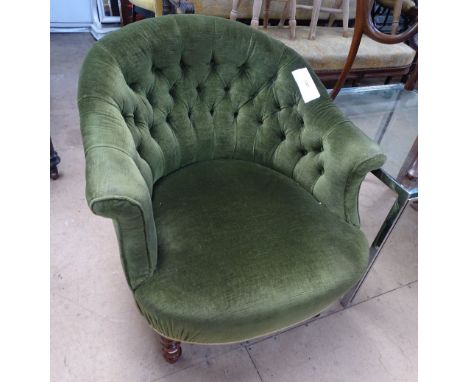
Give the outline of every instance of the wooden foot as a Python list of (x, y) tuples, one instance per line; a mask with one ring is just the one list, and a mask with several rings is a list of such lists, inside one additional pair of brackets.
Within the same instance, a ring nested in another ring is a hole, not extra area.
[(60, 158), (55, 150), (51, 138), (50, 141), (50, 178), (54, 180), (58, 179), (59, 175), (58, 171), (57, 166), (60, 162)]
[(60, 177), (59, 176), (58, 170), (56, 166), (54, 166), (50, 168), (50, 177), (52, 180), (56, 180)]
[(240, 0), (233, 0), (232, 5), (232, 9), (230, 13), (230, 19), (234, 21), (237, 19), (238, 15), (238, 8), (240, 4)]
[(237, 17), (237, 12), (233, 10), (230, 13), (230, 20), (235, 21), (236, 21)]
[(174, 363), (178, 360), (182, 353), (182, 349), (180, 343), (180, 342), (169, 339), (161, 336), (161, 340), (163, 355), (165, 359), (167, 362), (172, 364)]

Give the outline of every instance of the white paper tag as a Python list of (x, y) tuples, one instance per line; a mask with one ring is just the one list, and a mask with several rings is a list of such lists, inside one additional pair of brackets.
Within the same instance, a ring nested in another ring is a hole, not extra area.
[(296, 70), (292, 72), (292, 74), (298, 86), (304, 102), (305, 103), (320, 97), (318, 90), (310, 74), (306, 68), (302, 68)]

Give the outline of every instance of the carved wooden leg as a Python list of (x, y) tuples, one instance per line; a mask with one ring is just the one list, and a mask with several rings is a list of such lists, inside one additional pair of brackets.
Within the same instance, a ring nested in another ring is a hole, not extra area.
[(263, 1), (261, 0), (254, 0), (253, 6), (251, 23), (250, 25), (255, 28), (258, 27), (259, 23), (259, 18)]
[(167, 362), (172, 364), (174, 363), (178, 360), (182, 353), (182, 349), (180, 343), (180, 342), (169, 339), (161, 336), (161, 340), (163, 355), (165, 359)]
[(311, 19), (309, 34), (308, 38), (311, 39), (315, 39), (316, 37), (316, 33), (317, 25), (319, 17), (322, 0), (314, 0), (313, 3), (313, 9)]
[(296, 38), (296, 0), (291, 0), (289, 1), (290, 7), (289, 25), (290, 29), (290, 39), (293, 40)]
[[(331, 13), (329, 14), (328, 27), (333, 27), (334, 24), (336, 20), (336, 13)], [(335, 4), (334, 8), (342, 10), (341, 11), (341, 14), (343, 11), (343, 1), (347, 1), (345, 0), (335, 0)]]
[(418, 79), (418, 65), (417, 63), (415, 67), (413, 70), (410, 75), (405, 84), (405, 90), (414, 90), (414, 88)]
[(264, 12), (263, 25), (264, 29), (266, 29), (268, 28), (269, 18), (270, 4), (270, 0), (265, 0), (264, 8)]
[(288, 18), (290, 11), (290, 0), (287, 0), (285, 4), (283, 10), (280, 21), (279, 22), (278, 27), (283, 27), (285, 22), (286, 18)]
[(343, 33), (343, 37), (349, 37), (349, 31), (348, 27), (349, 21), (349, 0), (342, 0), (341, 9), (342, 9), (342, 13)]
[(396, 35), (398, 31), (400, 15), (401, 15), (402, 7), (403, 0), (397, 0), (395, 3), (393, 11), (392, 20), (391, 33), (392, 35)]

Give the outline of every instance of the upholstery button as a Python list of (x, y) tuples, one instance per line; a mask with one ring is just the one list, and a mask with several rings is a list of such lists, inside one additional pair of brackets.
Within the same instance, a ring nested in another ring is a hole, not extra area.
[(238, 111), (235, 111), (233, 115), (235, 119), (236, 118), (238, 117)]
[(227, 92), (230, 90), (229, 85), (227, 85), (224, 87), (224, 91)]
[(216, 65), (217, 67), (216, 61), (215, 63), (214, 58), (212, 58), (209, 65), (210, 65), (211, 70), (214, 71), (216, 70)]
[(319, 171), (320, 175), (323, 175), (324, 173), (324, 168), (320, 168)]
[(200, 85), (199, 84), (196, 88), (197, 93), (200, 94), (202, 90)]
[(308, 153), (308, 151), (304, 149), (300, 151), (300, 152), (302, 156), (306, 156)]
[(213, 115), (214, 114), (214, 110), (213, 106), (210, 110), (210, 114)]

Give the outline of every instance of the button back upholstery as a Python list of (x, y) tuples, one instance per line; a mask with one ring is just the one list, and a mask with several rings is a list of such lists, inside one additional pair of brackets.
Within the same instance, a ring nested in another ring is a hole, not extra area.
[[(165, 261), (158, 259), (164, 228), (157, 225), (157, 206), (153, 206), (159, 183), (202, 162), (221, 161), (249, 162), (271, 175), (271, 171), (292, 182), (288, 187), (298, 187), (309, 196), (308, 203), (315, 203), (326, 211), (326, 221), (333, 219), (353, 231), (358, 245), (356, 260), (359, 264), (345, 284), (340, 285), (339, 293), (345, 293), (362, 271), (363, 239), (359, 230), (358, 199), (359, 188), (366, 173), (381, 166), (385, 159), (379, 148), (339, 112), (310, 67), (297, 53), (262, 33), (244, 25), (220, 18), (195, 15), (177, 15), (145, 20), (128, 26), (105, 37), (94, 45), (84, 62), (80, 76), (78, 100), (86, 160), (87, 200), (93, 212), (113, 219), (120, 247), (121, 258), (126, 277), (141, 309), (153, 327), (169, 337), (181, 340), (210, 343), (232, 341), (263, 334), (261, 327), (233, 336), (211, 335), (188, 333), (181, 328), (168, 333), (169, 324), (158, 327), (157, 302), (151, 300), (151, 294), (164, 296), (150, 290), (165, 287), (158, 284), (157, 275)], [(304, 66), (308, 69), (320, 93), (320, 98), (304, 104), (291, 72)], [(299, 316), (266, 325), (270, 331), (298, 320)], [(302, 320), (315, 309), (303, 309)], [(321, 308), (338, 295), (332, 292)], [(334, 231), (331, 222), (326, 228)], [(170, 209), (162, 212), (170, 215)], [(217, 176), (224, 173), (218, 169)]]

